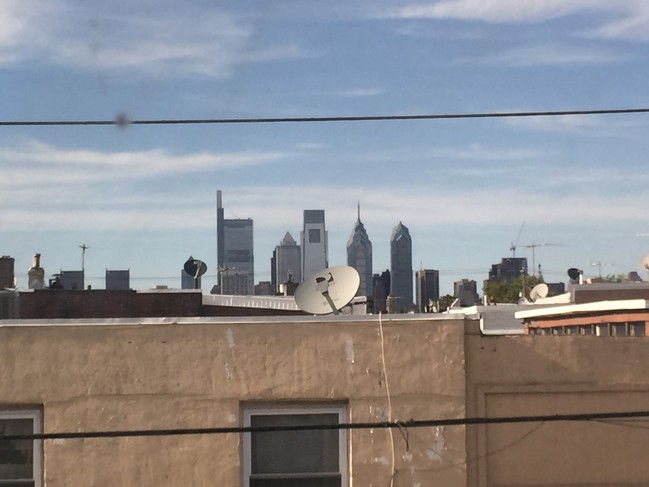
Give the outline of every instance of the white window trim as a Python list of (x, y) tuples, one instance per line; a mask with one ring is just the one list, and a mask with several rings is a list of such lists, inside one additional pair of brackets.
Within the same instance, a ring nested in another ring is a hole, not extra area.
[[(251, 417), (257, 415), (280, 415), (303, 414), (329, 414), (334, 413), (338, 415), (338, 420), (339, 424), (348, 422), (347, 413), (347, 407), (341, 404), (329, 405), (318, 404), (310, 405), (290, 403), (270, 405), (246, 405), (243, 409), (243, 427), (250, 427), (251, 423)], [(343, 429), (338, 429), (339, 451), (339, 469), (341, 477), (341, 487), (349, 487), (348, 470), (348, 437), (347, 430)], [(251, 453), (251, 433), (242, 433), (242, 459), (243, 487), (250, 487), (251, 466), (252, 462)]]
[[(33, 433), (38, 434), (42, 432), (42, 411), (35, 409), (0, 409), (0, 419), (33, 419)], [(42, 487), (42, 476), (43, 468), (42, 463), (43, 459), (42, 446), (42, 440), (33, 440), (33, 478), (35, 487)]]

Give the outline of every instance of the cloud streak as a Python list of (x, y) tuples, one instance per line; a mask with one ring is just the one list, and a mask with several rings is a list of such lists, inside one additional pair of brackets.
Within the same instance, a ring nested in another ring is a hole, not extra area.
[(117, 70), (142, 75), (159, 77), (200, 76), (211, 78), (223, 78), (231, 76), (240, 64), (266, 62), (283, 59), (294, 59), (308, 56), (300, 46), (288, 42), (256, 48), (253, 44), (254, 24), (213, 8), (199, 8), (189, 5), (172, 13), (159, 4), (144, 2), (119, 9), (119, 5), (71, 3), (65, 0), (7, 0), (7, 6), (0, 14), (0, 64), (11, 64), (29, 60), (44, 61), (50, 64), (100, 72)]

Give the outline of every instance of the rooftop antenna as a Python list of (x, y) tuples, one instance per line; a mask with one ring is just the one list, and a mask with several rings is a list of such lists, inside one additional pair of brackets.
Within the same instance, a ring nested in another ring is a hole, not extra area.
[(341, 309), (350, 303), (358, 290), (360, 283), (360, 277), (357, 271), (349, 266), (334, 266), (317, 272), (305, 279), (297, 288), (295, 292), (295, 300), (297, 305), (301, 310), (311, 314), (320, 315), (333, 313), (337, 315)]
[(525, 248), (531, 248), (532, 250), (532, 267), (534, 275), (536, 275), (535, 253), (535, 249), (538, 247), (551, 246), (560, 246), (563, 244), (553, 243), (536, 243), (532, 242), (531, 244), (527, 245), (525, 245)]
[(601, 270), (602, 266), (610, 266), (614, 265), (612, 263), (598, 262), (591, 262), (591, 266), (596, 267), (594, 266), (598, 267), (598, 277), (601, 278), (602, 278), (602, 274)]
[(89, 248), (85, 243), (81, 245), (78, 247), (82, 249), (82, 272), (85, 273), (85, 254), (87, 249), (89, 249)]
[(524, 220), (521, 225), (516, 239), (515, 242), (511, 242), (510, 249), (512, 252), (512, 258), (515, 258), (515, 253), (518, 243), (519, 240), (525, 224)]

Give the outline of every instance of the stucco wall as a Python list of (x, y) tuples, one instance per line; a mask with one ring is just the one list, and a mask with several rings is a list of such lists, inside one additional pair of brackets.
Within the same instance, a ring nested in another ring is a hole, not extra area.
[[(464, 328), (462, 320), (413, 319), (383, 322), (385, 354), (383, 358), (378, 318), (329, 318), (286, 322), (191, 319), (178, 323), (116, 325), (77, 322), (75, 326), (0, 326), (0, 406), (42, 406), (45, 432), (234, 426), (241, 425), (241, 407), (248, 402), (344, 402), (352, 422), (386, 421), (388, 410), (384, 357), (391, 396), (393, 420), (464, 417), (465, 413)], [(239, 434), (182, 437), (52, 440), (43, 442), (46, 486), (160, 485), (201, 485), (234, 486), (241, 484)], [(464, 426), (394, 431), (395, 486), (466, 486)], [(386, 429), (356, 430), (350, 433), (350, 469), (353, 486), (387, 486), (391, 475), (392, 443)]]
[[(507, 336), (487, 337), (473, 334), (466, 337), (467, 411), (468, 416), (514, 416), (645, 410), (649, 409), (649, 340), (645, 337), (548, 336)], [(649, 465), (646, 461), (649, 421), (556, 422), (477, 426), (467, 428), (467, 461), (468, 485), (475, 486), (630, 486), (649, 485)]]

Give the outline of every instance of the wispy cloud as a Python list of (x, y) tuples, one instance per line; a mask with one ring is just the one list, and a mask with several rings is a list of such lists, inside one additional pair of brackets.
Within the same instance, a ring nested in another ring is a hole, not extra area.
[(463, 58), (455, 60), (455, 64), (463, 64), (508, 67), (592, 65), (616, 63), (624, 61), (627, 56), (612, 49), (593, 47), (581, 47), (565, 44), (552, 43), (554, 44), (532, 45), (519, 47), (480, 57)]
[[(64, 185), (69, 189), (65, 192), (75, 193), (78, 185), (85, 185), (110, 181), (146, 179), (158, 176), (221, 170), (252, 166), (269, 163), (286, 156), (284, 153), (274, 152), (245, 151), (228, 153), (203, 152), (176, 154), (160, 149), (116, 152), (84, 149), (75, 149), (63, 148), (37, 141), (32, 141), (17, 147), (0, 149), (0, 187), (5, 195), (10, 192), (15, 192), (15, 198), (23, 199), (30, 188), (45, 192), (44, 197), (56, 195), (56, 185)], [(5, 201), (12, 201), (8, 196)]]
[(287, 43), (259, 47), (254, 44), (254, 26), (251, 22), (214, 8), (199, 8), (189, 5), (172, 13), (161, 4), (146, 2), (112, 7), (108, 4), (70, 2), (66, 0), (7, 0), (0, 15), (0, 63), (8, 64), (27, 59), (82, 69), (101, 71), (120, 70), (127, 73), (151, 75), (161, 77), (184, 76), (201, 76), (219, 78), (230, 76), (239, 64), (265, 62), (281, 59), (293, 59), (308, 56), (297, 44)]
[(538, 22), (556, 18), (587, 10), (611, 10), (611, 4), (606, 0), (545, 0), (541, 2), (522, 2), (518, 0), (443, 0), (407, 4), (389, 11), (389, 15), (395, 18), (417, 19), (448, 19), (473, 20), (498, 23)]
[(522, 24), (537, 23), (578, 14), (600, 14), (604, 15), (600, 26), (592, 29), (577, 29), (574, 34), (598, 38), (643, 41), (649, 40), (649, 4), (644, 0), (628, 0), (617, 2), (606, 0), (555, 0), (533, 1), (505, 0), (433, 0), (429, 1), (414, 2), (396, 7), (386, 7), (380, 16), (396, 19), (424, 20), (429, 19), (434, 20), (451, 19), (465, 21), (475, 21), (499, 24)]

